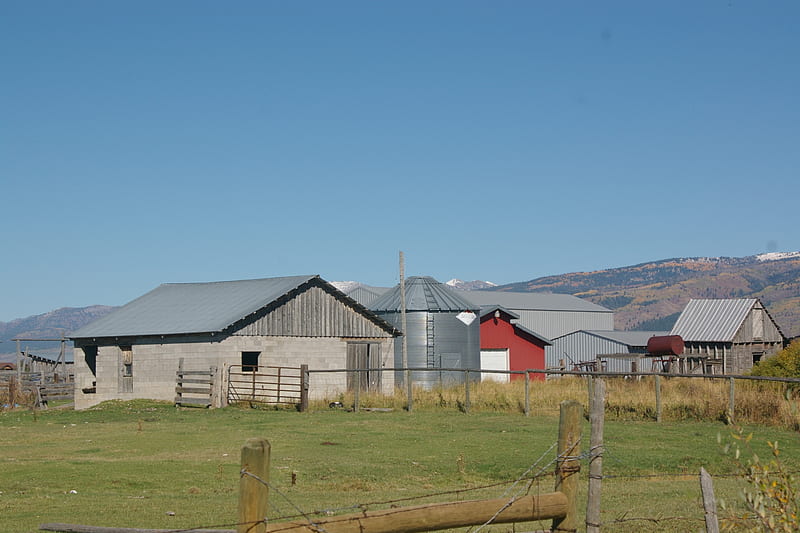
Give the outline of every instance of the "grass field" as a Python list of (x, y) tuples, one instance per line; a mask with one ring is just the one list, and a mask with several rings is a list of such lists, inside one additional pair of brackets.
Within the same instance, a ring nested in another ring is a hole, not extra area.
[[(143, 402), (110, 402), (89, 410), (7, 411), (0, 414), (0, 532), (36, 531), (41, 523), (61, 522), (105, 526), (156, 528), (232, 528), (236, 518), (240, 448), (249, 437), (266, 437), (272, 445), (270, 519), (320, 511), (326, 514), (353, 511), (353, 506), (411, 498), (406, 504), (507, 496), (508, 482), (516, 480), (541, 458), (533, 472), (543, 467), (548, 473), (534, 481), (532, 491), (551, 492), (553, 488), (552, 466), (558, 421), (555, 415), (524, 416), (510, 413), (475, 412), (468, 415), (450, 409), (356, 413), (321, 409), (308, 413), (230, 408), (216, 410), (180, 409), (164, 403)], [(729, 455), (722, 454), (717, 437), (729, 438), (731, 427), (718, 422), (611, 421), (606, 422), (602, 518), (605, 531), (701, 531), (704, 523), (697, 473), (702, 465), (714, 476), (717, 497), (725, 500), (732, 513), (742, 513), (739, 492), (744, 483), (730, 475), (737, 471)], [(767, 457), (766, 440), (779, 440), (787, 458), (800, 458), (800, 442), (795, 432), (772, 427), (753, 428), (756, 452)], [(549, 524), (517, 525), (518, 532), (539, 529)], [(588, 468), (583, 468), (580, 482), (585, 491)], [(512, 531), (512, 526), (495, 526), (492, 531)]]

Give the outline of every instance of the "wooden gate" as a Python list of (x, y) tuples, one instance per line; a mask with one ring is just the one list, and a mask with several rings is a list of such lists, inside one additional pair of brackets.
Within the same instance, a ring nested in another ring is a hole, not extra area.
[(290, 405), (303, 406), (308, 388), (304, 378), (307, 374), (307, 366), (295, 367), (284, 367), (258, 366), (256, 371), (249, 365), (231, 365), (228, 369), (228, 381), (227, 400), (229, 404), (245, 402), (250, 404), (281, 405)]
[(214, 403), (214, 387), (215, 383), (216, 367), (211, 367), (207, 370), (195, 370), (191, 371), (183, 369), (183, 357), (179, 361), (179, 366), (176, 376), (177, 381), (175, 390), (176, 392), (175, 404), (182, 406), (189, 406), (211, 407)]

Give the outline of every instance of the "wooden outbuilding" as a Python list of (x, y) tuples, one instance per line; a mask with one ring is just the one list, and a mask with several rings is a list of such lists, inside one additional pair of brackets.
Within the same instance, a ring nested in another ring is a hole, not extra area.
[[(177, 372), (207, 371), (213, 374), (213, 406), (224, 406), (229, 395), (229, 370), (254, 374), (266, 368), (297, 368), (304, 364), (311, 370), (352, 369), (375, 369), (374, 376), (362, 375), (367, 385), (379, 391), (391, 391), (394, 386), (392, 373), (379, 370), (393, 363), (393, 339), (399, 331), (316, 275), (206, 283), (171, 283), (162, 285), (70, 335), (75, 344), (74, 352), (76, 389), (75, 405), (78, 410), (111, 399), (143, 399), (174, 400)], [(343, 373), (317, 374), (310, 386), (311, 397), (332, 398), (352, 385), (353, 376)]]
[(683, 357), (695, 363), (696, 368), (687, 369), (695, 372), (721, 374), (742, 374), (752, 369), (753, 365), (762, 359), (773, 355), (785, 346), (786, 338), (766, 308), (758, 299), (691, 299), (676, 322), (670, 334), (679, 336), (683, 339), (685, 347)]

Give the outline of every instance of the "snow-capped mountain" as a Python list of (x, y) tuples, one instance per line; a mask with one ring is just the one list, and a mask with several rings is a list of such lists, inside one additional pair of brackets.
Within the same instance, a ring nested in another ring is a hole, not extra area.
[(800, 252), (770, 252), (754, 256), (759, 261), (773, 261), (800, 257)]
[(446, 282), (446, 285), (459, 289), (466, 290), (475, 290), (492, 288), (498, 286), (495, 283), (487, 281), (477, 280), (469, 281), (465, 281), (455, 278)]

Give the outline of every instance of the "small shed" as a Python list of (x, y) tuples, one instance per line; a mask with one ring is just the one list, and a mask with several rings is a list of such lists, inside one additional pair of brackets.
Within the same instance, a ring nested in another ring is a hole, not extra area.
[(773, 355), (785, 346), (786, 339), (780, 328), (761, 301), (752, 297), (744, 299), (691, 299), (676, 322), (670, 334), (681, 336), (685, 344), (684, 358), (699, 361), (703, 368), (687, 369), (704, 373), (741, 374), (752, 369), (753, 365), (762, 359)]
[[(481, 307), (480, 324), (481, 354), (480, 368), (484, 370), (515, 371), (523, 371), (527, 369), (545, 369), (545, 347), (551, 345), (550, 341), (542, 336), (515, 322), (520, 318), (518, 314), (499, 305)], [(523, 374), (513, 374), (482, 372), (482, 380), (506, 381), (525, 378)], [(544, 374), (532, 374), (531, 379), (545, 380)]]
[[(381, 392), (393, 391), (393, 375), (384, 376), (380, 369), (393, 363), (392, 341), (399, 331), (316, 275), (204, 283), (172, 283), (164, 284), (73, 333), (76, 389), (75, 405), (78, 410), (111, 399), (146, 399), (171, 400), (175, 398), (177, 372), (217, 369), (218, 407), (226, 402), (225, 368), (238, 367), (241, 372), (255, 373), (266, 367), (299, 367), (304, 364), (311, 370), (352, 369), (375, 369), (375, 375), (365, 381)], [(310, 396), (323, 398), (347, 389), (349, 381), (345, 372), (326, 374), (322, 383), (311, 382)]]

